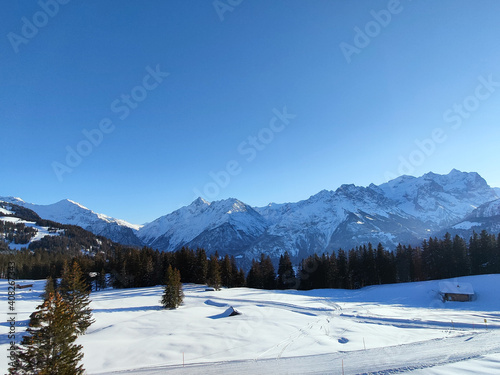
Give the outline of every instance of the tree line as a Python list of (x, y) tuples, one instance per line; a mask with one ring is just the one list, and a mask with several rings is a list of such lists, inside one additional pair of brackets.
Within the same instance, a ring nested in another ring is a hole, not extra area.
[(492, 273), (500, 273), (500, 236), (491, 235), (484, 230), (479, 233), (473, 233), (468, 242), (458, 235), (453, 237), (447, 232), (443, 239), (431, 238), (423, 241), (422, 246), (414, 247), (399, 244), (393, 252), (388, 251), (379, 243), (376, 249), (370, 244), (357, 247), (346, 252), (341, 249), (336, 253), (310, 256), (302, 261), (298, 277), (300, 281), (294, 284), (302, 289), (335, 288), (355, 289), (370, 285), (431, 280)]
[(253, 260), (248, 273), (238, 267), (235, 258), (228, 255), (219, 256), (217, 252), (208, 256), (203, 248), (193, 249), (185, 247), (175, 252), (162, 252), (146, 247), (139, 249), (114, 244), (108, 245), (102, 243), (96, 251), (87, 254), (81, 251), (65, 252), (59, 248), (48, 252), (41, 249), (0, 253), (0, 276), (6, 275), (8, 262), (15, 262), (19, 278), (41, 279), (48, 276), (54, 278), (60, 277), (64, 263), (76, 260), (82, 269), (87, 283), (97, 290), (111, 286), (118, 288), (147, 287), (164, 284), (168, 266), (179, 271), (182, 283), (206, 284), (215, 288), (244, 286), (263, 289), (289, 289), (338, 288), (355, 289), (370, 285), (438, 279), (489, 273), (500, 273), (500, 237), (484, 231), (472, 235), (468, 241), (458, 236), (451, 237), (448, 233), (441, 240), (435, 237), (424, 240), (421, 246), (398, 245), (395, 251), (388, 251), (380, 243), (375, 247), (370, 243), (348, 250), (340, 249), (335, 253), (313, 254), (294, 266), (289, 254), (285, 252), (275, 264), (269, 256), (263, 255), (257, 260)]

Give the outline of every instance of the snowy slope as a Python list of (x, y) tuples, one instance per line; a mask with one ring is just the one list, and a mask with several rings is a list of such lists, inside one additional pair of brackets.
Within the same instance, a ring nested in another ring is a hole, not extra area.
[[(9, 248), (15, 250), (19, 250), (24, 248), (28, 248), (31, 243), (37, 241), (41, 240), (44, 236), (54, 236), (59, 235), (63, 230), (51, 231), (50, 232), (49, 227), (44, 227), (36, 225), (36, 223), (23, 220), (19, 218), (13, 217), (12, 216), (4, 217), (0, 216), (0, 221), (8, 222), (16, 224), (24, 224), (25, 226), (34, 228), (37, 232), (35, 236), (26, 244), (16, 244), (13, 242), (7, 244)], [(14, 214), (7, 210), (0, 208), (0, 213), (7, 214)]]
[(484, 218), (491, 217), (500, 216), (500, 199), (498, 199), (484, 204), (480, 206), (471, 213), (468, 217), (469, 218)]
[[(84, 366), (89, 374), (154, 374), (173, 373), (196, 374), (273, 374), (340, 373), (343, 360), (346, 374), (357, 374), (372, 371), (403, 373), (440, 365), (452, 366), (453, 370), (470, 367), (468, 360), (479, 358), (482, 374), (497, 374), (500, 349), (500, 275), (483, 275), (453, 279), (454, 283), (472, 283), (478, 299), (470, 303), (442, 302), (438, 295), (439, 281), (432, 281), (367, 287), (359, 290), (268, 291), (244, 288), (224, 289), (218, 292), (206, 292), (204, 286), (185, 285), (185, 304), (176, 310), (161, 310), (159, 304), (163, 287), (101, 291), (92, 293), (91, 297), (96, 321), (78, 341), (84, 348)], [(25, 329), (29, 315), (39, 303), (44, 281), (36, 281), (32, 291), (18, 290), (16, 305), (18, 332)], [(7, 351), (7, 323), (2, 323), (0, 350)], [(0, 299), (6, 300), (8, 287), (5, 280), (0, 280)], [(229, 305), (235, 307), (242, 315), (226, 318)], [(0, 356), (0, 371), (6, 369), (7, 356)], [(21, 285), (32, 281), (18, 280)], [(488, 364), (497, 366), (488, 371)]]
[(48, 205), (39, 205), (26, 202), (19, 198), (13, 197), (0, 197), (0, 200), (16, 204), (30, 209), (37, 213), (41, 218), (64, 224), (77, 225), (97, 235), (101, 235), (120, 243), (131, 245), (142, 245), (135, 234), (141, 226), (132, 224), (125, 221), (109, 217), (105, 215), (97, 213), (76, 202), (69, 200), (62, 200), (56, 203)]
[(0, 214), (3, 215), (12, 215), (13, 213), (13, 212), (2, 207), (0, 207)]

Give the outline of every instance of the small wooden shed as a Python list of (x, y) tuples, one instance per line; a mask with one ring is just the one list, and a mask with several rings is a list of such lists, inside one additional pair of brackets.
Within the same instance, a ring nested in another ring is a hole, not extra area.
[(463, 283), (448, 281), (444, 282), (440, 282), (439, 286), (440, 288), (440, 294), (444, 301), (455, 301), (464, 302), (471, 301), (475, 295), (472, 285), (469, 283)]

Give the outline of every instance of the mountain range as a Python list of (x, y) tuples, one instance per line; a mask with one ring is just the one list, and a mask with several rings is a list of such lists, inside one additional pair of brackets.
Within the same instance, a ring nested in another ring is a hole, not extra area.
[(398, 243), (418, 245), (425, 237), (440, 236), (446, 232), (466, 236), (484, 229), (494, 233), (500, 232), (500, 189), (491, 187), (479, 174), (458, 171), (454, 169), (448, 175), (441, 175), (430, 172), (420, 177), (402, 176), (383, 184), (364, 187), (346, 184), (333, 191), (324, 190), (301, 202), (280, 204), (272, 203), (264, 207), (252, 207), (234, 198), (211, 202), (199, 198), (190, 204), (144, 225), (136, 225), (95, 212), (71, 200), (65, 200), (49, 205), (39, 205), (25, 202), (20, 198), (0, 197), (0, 201), (14, 203), (33, 210), (42, 218), (66, 224), (78, 225), (89, 231), (126, 245), (147, 246), (164, 251), (174, 251), (184, 246), (205, 248), (208, 254), (215, 252), (232, 254), (242, 263), (246, 264), (263, 253), (275, 258), (287, 251), (294, 259), (299, 260), (311, 254), (350, 248), (370, 242), (374, 244), (382, 243), (387, 249), (393, 249)]

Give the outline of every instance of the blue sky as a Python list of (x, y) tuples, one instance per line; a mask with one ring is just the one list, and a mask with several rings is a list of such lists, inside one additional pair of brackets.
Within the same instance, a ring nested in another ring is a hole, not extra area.
[(480, 173), (492, 186), (500, 186), (498, 141), (500, 137), (500, 48), (499, 1), (321, 1), (317, 0), (115, 1), (44, 0), (37, 2), (5, 2), (0, 18), (0, 123), (2, 136), (0, 150), (0, 195), (14, 195), (33, 203), (48, 204), (68, 197), (98, 212), (137, 223), (147, 222), (192, 202), (199, 193), (210, 201), (234, 197), (252, 205), (302, 200), (324, 189), (335, 189), (346, 182), (358, 185), (379, 184), (401, 174), (448, 173), (452, 168)]

